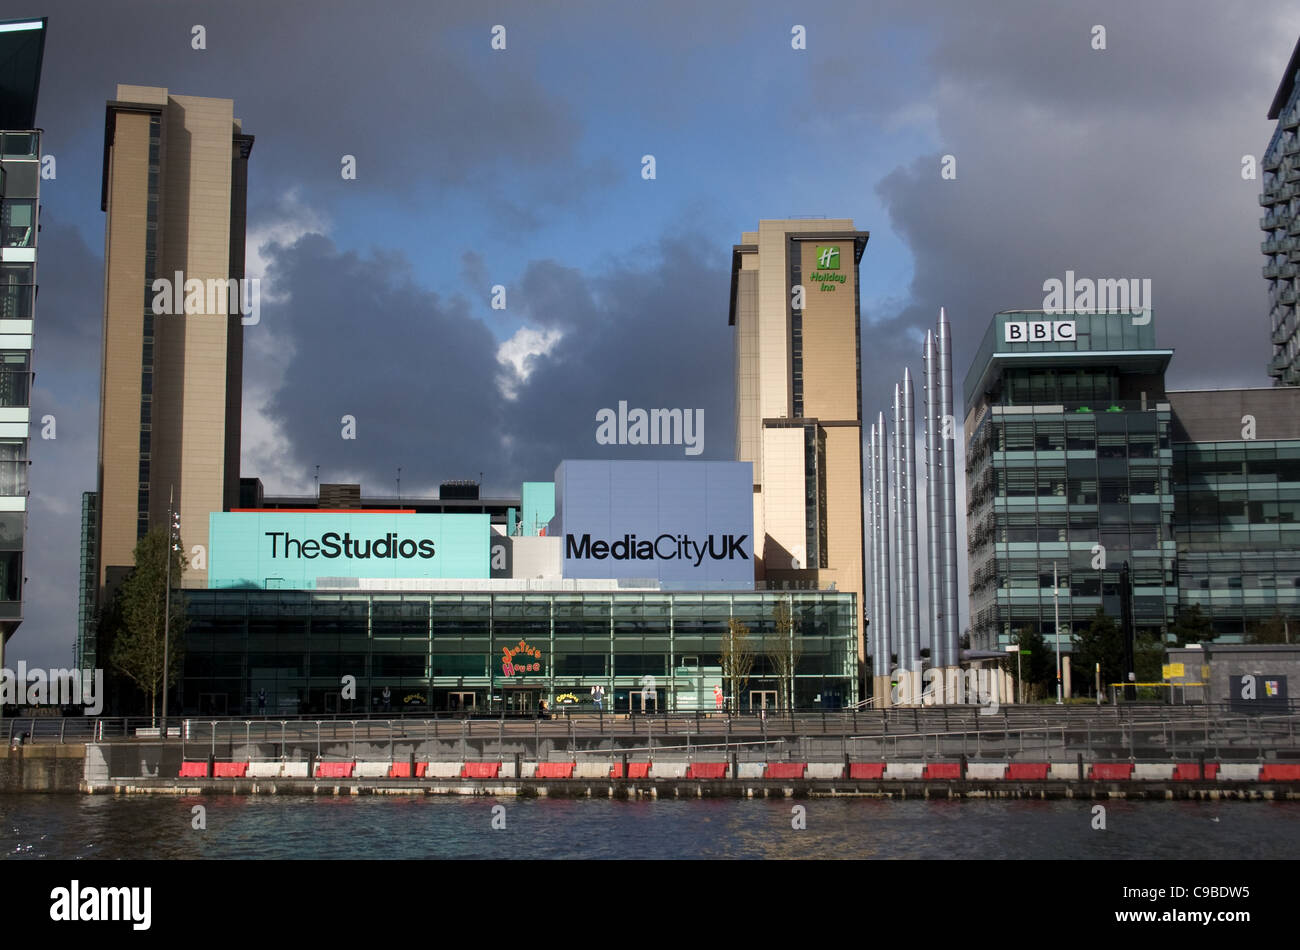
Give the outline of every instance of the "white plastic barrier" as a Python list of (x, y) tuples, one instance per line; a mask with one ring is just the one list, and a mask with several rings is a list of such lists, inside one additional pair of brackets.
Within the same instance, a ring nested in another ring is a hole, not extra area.
[(738, 777), (742, 779), (759, 779), (763, 777), (766, 770), (766, 763), (762, 762), (740, 762), (738, 765)]
[(462, 762), (440, 762), (429, 762), (426, 771), (426, 778), (437, 779), (459, 778), (463, 766)]
[(924, 763), (903, 763), (889, 762), (886, 767), (884, 775), (884, 780), (907, 779), (921, 779), (924, 771)]
[[(1062, 763), (1054, 762), (1050, 764), (1048, 778), (1052, 780), (1078, 780), (1079, 774), (1077, 761), (1070, 763)], [(1087, 763), (1085, 763), (1085, 777), (1087, 774)]]
[(966, 776), (970, 780), (1002, 780), (1005, 776), (1007, 762), (968, 762)]
[(1226, 763), (1219, 766), (1218, 779), (1233, 781), (1254, 781), (1258, 779), (1260, 767), (1257, 763)]
[(284, 762), (283, 767), (282, 776), (288, 778), (308, 778), (308, 764), (306, 761)]
[(368, 761), (358, 761), (353, 773), (355, 778), (383, 778), (388, 776), (389, 770), (391, 763), (387, 761), (380, 762)]
[(809, 763), (805, 772), (805, 777), (811, 779), (840, 779), (844, 772), (844, 766), (842, 762), (836, 763)]
[(658, 778), (680, 779), (685, 777), (689, 764), (685, 762), (671, 762), (656, 760), (651, 769), (651, 776)]
[(253, 778), (273, 778), (282, 776), (283, 768), (283, 763), (276, 761), (269, 761), (265, 762), (250, 762), (247, 773), (248, 777)]
[(1132, 776), (1134, 780), (1171, 780), (1175, 765), (1171, 764), (1135, 764)]
[(573, 773), (574, 778), (583, 779), (605, 779), (609, 777), (611, 770), (611, 764), (607, 761), (579, 761), (575, 766)]

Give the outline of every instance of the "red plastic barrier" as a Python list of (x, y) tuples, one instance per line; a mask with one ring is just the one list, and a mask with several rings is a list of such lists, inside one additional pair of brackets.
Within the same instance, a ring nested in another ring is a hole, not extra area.
[(1199, 763), (1180, 763), (1175, 766), (1172, 778), (1176, 781), (1185, 781), (1214, 780), (1217, 776), (1219, 769), (1219, 763), (1206, 763), (1204, 777), (1200, 773)]
[(879, 780), (883, 778), (886, 763), (880, 762), (870, 762), (868, 763), (850, 763), (849, 770), (849, 778), (863, 780)]
[(727, 762), (697, 762), (689, 765), (685, 778), (690, 779), (725, 779), (727, 767)]
[(1050, 763), (1035, 763), (1022, 762), (1018, 763), (1008, 763), (1004, 778), (1011, 780), (1029, 780), (1034, 781), (1047, 780), (1050, 770)]
[(926, 765), (923, 771), (923, 779), (961, 780), (961, 762), (954, 763), (931, 763)]
[(1090, 767), (1089, 778), (1096, 780), (1122, 780), (1126, 781), (1132, 779), (1133, 763), (1095, 763)]
[(575, 766), (574, 762), (562, 763), (539, 762), (536, 768), (535, 777), (541, 779), (568, 779), (572, 778)]
[(1268, 764), (1260, 766), (1259, 781), (1287, 781), (1291, 782), (1300, 781), (1300, 764)]
[(182, 778), (189, 777), (193, 777), (204, 778), (208, 777), (206, 760), (201, 762), (189, 761), (183, 761), (178, 777)]
[(216, 762), (214, 765), (214, 777), (224, 777), (241, 778), (246, 777), (249, 762)]
[[(390, 765), (388, 777), (393, 778), (411, 778), (410, 761), (406, 762), (396, 762)], [(427, 762), (416, 762), (416, 778), (424, 778), (427, 770)]]
[(502, 762), (464, 762), (461, 773), (461, 778), (493, 779), (498, 778)]
[(803, 779), (808, 763), (776, 762), (778, 763), (768, 763), (766, 770), (765, 778), (772, 779)]
[(316, 767), (316, 777), (325, 778), (352, 778), (355, 762), (319, 762)]
[[(647, 762), (628, 762), (628, 779), (648, 779), (651, 763)], [(613, 764), (610, 775), (611, 779), (619, 779), (623, 777), (622, 772), (622, 763), (618, 762)]]

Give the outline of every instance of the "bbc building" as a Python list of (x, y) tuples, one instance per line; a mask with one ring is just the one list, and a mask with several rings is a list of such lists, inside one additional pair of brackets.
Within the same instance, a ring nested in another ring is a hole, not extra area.
[(730, 693), (721, 666), (735, 620), (745, 625), (753, 668), (733, 707), (743, 712), (776, 707), (790, 687), (797, 707), (838, 708), (857, 701), (858, 606), (853, 591), (767, 590), (755, 582), (751, 462), (565, 461), (551, 482), (526, 482), (518, 499), (479, 500), (476, 486), (463, 486), (436, 500), (364, 502), (355, 486), (322, 486), (320, 499), (265, 499), (245, 480), (243, 500), (254, 505), (209, 515), (209, 560), (203, 589), (185, 589), (188, 622), (178, 704), (187, 714), (360, 714), (438, 711), (533, 713), (544, 700), (553, 708), (573, 703), (592, 708), (592, 687), (601, 687), (605, 712), (714, 710), (718, 689)]

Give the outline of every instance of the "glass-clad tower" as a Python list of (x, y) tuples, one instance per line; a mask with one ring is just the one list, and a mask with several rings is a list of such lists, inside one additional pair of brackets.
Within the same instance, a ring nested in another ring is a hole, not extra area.
[(1278, 385), (1300, 385), (1300, 309), (1297, 305), (1298, 282), (1297, 269), (1300, 265), (1300, 86), (1296, 83), (1300, 72), (1300, 45), (1298, 41), (1267, 115), (1278, 123), (1262, 159), (1263, 191), (1259, 200), (1266, 212), (1259, 222), (1266, 236), (1260, 248), (1267, 258), (1262, 273), (1268, 282), (1273, 352), (1268, 371)]
[(30, 396), (36, 292), (41, 170), (40, 131), (34, 128), (46, 23), (45, 19), (0, 21), (0, 659), (3, 655), (3, 640), (12, 635), (23, 619), (24, 552), (29, 489)]
[(1018, 630), (1036, 630), (1055, 647), (1053, 570), (1058, 571), (1062, 653), (1070, 649), (1070, 636), (1087, 624), (1099, 607), (1112, 617), (1120, 617), (1120, 573), (1125, 562), (1130, 563), (1136, 633), (1160, 633), (1177, 609), (1171, 480), (1170, 411), (1163, 378), (1173, 351), (1156, 349), (1151, 313), (1086, 313), (1059, 315), (1019, 311), (996, 314), (964, 383), (972, 645), (978, 649), (1003, 649)]

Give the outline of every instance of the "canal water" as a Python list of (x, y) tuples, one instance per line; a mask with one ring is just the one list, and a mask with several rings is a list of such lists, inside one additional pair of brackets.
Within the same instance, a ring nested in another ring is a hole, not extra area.
[(0, 853), (7, 859), (394, 859), (546, 858), (749, 859), (923, 858), (996, 859), (1143, 859), (1294, 858), (1300, 851), (1300, 802), (1105, 802), (1103, 815), (1092, 801), (907, 801), (864, 799), (635, 801), (443, 797), (155, 796), (23, 795), (0, 795)]

